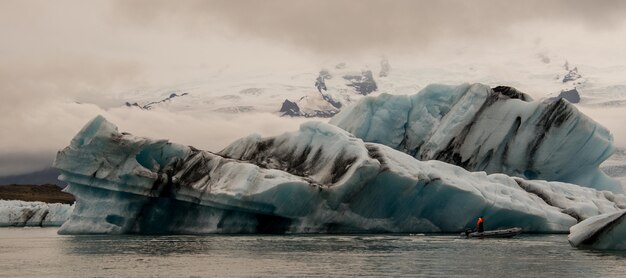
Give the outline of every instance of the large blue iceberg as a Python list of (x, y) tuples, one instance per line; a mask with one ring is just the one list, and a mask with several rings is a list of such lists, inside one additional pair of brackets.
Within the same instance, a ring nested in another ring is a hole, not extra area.
[(58, 231), (63, 234), (104, 233), (305, 233), (402, 232), (457, 232), (472, 227), (476, 216), (484, 215), (487, 229), (518, 226), (529, 232), (567, 232), (569, 228), (585, 218), (626, 209), (626, 198), (622, 195), (560, 182), (532, 181), (500, 174), (488, 175), (484, 172), (470, 172), (460, 167), (439, 161), (420, 161), (411, 156), (381, 144), (368, 143), (333, 125), (317, 122), (304, 123), (298, 131), (268, 138), (254, 135), (238, 140), (219, 153), (198, 150), (192, 147), (120, 133), (114, 125), (99, 116), (92, 120), (74, 137), (69, 146), (59, 152), (54, 165), (62, 172), (60, 179), (68, 183), (66, 190), (75, 195), (76, 205), (70, 218)]
[(562, 99), (546, 102), (535, 102), (527, 95), (509, 87), (491, 88), (482, 84), (464, 84), (459, 86), (429, 85), (415, 95), (393, 95), (383, 94), (377, 97), (367, 97), (337, 114), (330, 122), (346, 130), (367, 142), (380, 143), (406, 153), (420, 160), (439, 160), (457, 165), (471, 171), (485, 171), (489, 173), (501, 173), (522, 178), (565, 182), (620, 193), (624, 191), (618, 181), (610, 178), (597, 167), (614, 152), (612, 136), (609, 131), (578, 111), (576, 107)]

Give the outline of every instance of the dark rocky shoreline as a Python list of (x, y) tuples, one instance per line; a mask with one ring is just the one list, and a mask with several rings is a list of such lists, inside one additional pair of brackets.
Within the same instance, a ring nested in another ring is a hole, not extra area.
[(62, 188), (54, 184), (34, 185), (20, 185), (13, 184), (9, 185), (0, 185), (0, 199), (7, 200), (35, 201), (39, 201), (49, 203), (54, 203), (73, 204), (75, 200), (73, 195), (62, 191)]

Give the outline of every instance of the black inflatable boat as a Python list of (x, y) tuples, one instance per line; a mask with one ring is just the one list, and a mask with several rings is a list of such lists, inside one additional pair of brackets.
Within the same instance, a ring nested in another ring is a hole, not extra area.
[(514, 228), (495, 230), (480, 232), (473, 232), (470, 230), (465, 231), (467, 232), (461, 233), (462, 238), (463, 237), (470, 238), (508, 238), (513, 237), (519, 235), (522, 231), (522, 229), (518, 227), (514, 227)]

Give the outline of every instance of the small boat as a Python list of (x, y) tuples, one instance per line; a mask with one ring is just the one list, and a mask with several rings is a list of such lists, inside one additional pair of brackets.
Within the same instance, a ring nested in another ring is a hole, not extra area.
[(467, 230), (463, 233), (461, 233), (462, 238), (463, 237), (470, 238), (508, 238), (513, 237), (519, 235), (522, 231), (522, 229), (518, 227), (514, 227), (514, 228), (495, 230), (480, 232), (472, 232), (471, 230)]

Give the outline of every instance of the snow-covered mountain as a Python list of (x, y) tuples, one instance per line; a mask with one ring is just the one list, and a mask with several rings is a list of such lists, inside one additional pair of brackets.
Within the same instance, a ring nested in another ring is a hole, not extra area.
[(385, 79), (392, 69), (387, 60), (383, 59), (379, 68), (373, 69), (356, 67), (352, 68), (345, 63), (340, 63), (331, 67), (320, 69), (317, 73), (308, 69), (284, 74), (276, 73), (259, 73), (230, 75), (229, 73), (221, 73), (211, 78), (179, 85), (170, 88), (146, 89), (140, 89), (122, 93), (119, 97), (125, 100), (124, 105), (133, 108), (149, 110), (155, 108), (167, 109), (172, 111), (188, 113), (201, 112), (235, 113), (258, 112), (269, 112), (284, 116), (328, 118), (339, 112), (341, 108), (352, 103), (363, 96), (378, 92), (377, 79)]
[(184, 113), (205, 112), (237, 113), (254, 112), (271, 112), (280, 115), (312, 117), (329, 117), (365, 95), (376, 95), (380, 93), (397, 94), (413, 94), (429, 83), (460, 84), (468, 81), (486, 84), (493, 87), (500, 85), (511, 86), (527, 93), (537, 99), (552, 98), (565, 98), (572, 102), (587, 106), (612, 106), (626, 104), (626, 77), (617, 73), (624, 72), (625, 68), (612, 66), (601, 67), (571, 63), (562, 58), (549, 57), (542, 53), (539, 59), (522, 64), (514, 61), (504, 61), (502, 65), (461, 60), (446, 64), (440, 62), (436, 64), (404, 63), (391, 67), (391, 62), (385, 58), (372, 64), (342, 63), (269, 72), (258, 71), (250, 72), (240, 72), (226, 68), (198, 80), (157, 88), (139, 88), (118, 93), (119, 105), (145, 109), (159, 108)]

